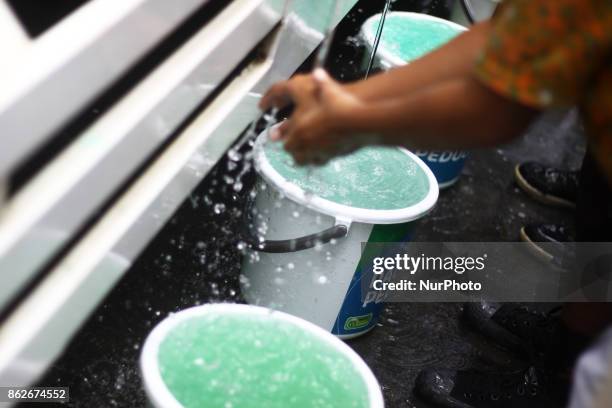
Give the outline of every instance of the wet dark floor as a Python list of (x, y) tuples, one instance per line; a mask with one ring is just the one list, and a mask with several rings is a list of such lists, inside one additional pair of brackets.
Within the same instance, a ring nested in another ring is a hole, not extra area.
[[(191, 196), (94, 314), (40, 384), (70, 386), (71, 407), (139, 407), (145, 404), (137, 363), (141, 344), (152, 327), (171, 312), (210, 301), (240, 301), (237, 280), (241, 257), (234, 244), (240, 217), (227, 217), (243, 208), (243, 200), (240, 194), (229, 193), (223, 180), (227, 163), (221, 162), (216, 170)], [(571, 213), (545, 207), (530, 200), (513, 184), (513, 166), (522, 159), (533, 159), (577, 167), (584, 148), (571, 118), (558, 113), (539, 124), (517, 143), (503, 148), (473, 152), (459, 183), (442, 193), (437, 208), (419, 224), (415, 239), (425, 241), (516, 241), (520, 226), (529, 222), (571, 222)], [(427, 407), (412, 394), (413, 382), (421, 368), (430, 367), (495, 369), (504, 366), (519, 366), (519, 362), (465, 327), (460, 320), (461, 304), (420, 304), (398, 303), (388, 305), (378, 327), (369, 334), (349, 342), (371, 367), (382, 385), (387, 407)], [(227, 204), (224, 214), (218, 215), (211, 211), (214, 203), (205, 197), (225, 197)]]

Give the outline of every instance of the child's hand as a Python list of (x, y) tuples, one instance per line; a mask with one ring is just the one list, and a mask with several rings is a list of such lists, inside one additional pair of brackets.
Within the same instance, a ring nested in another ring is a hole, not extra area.
[(322, 164), (334, 156), (348, 153), (364, 145), (367, 141), (362, 137), (351, 134), (351, 118), (362, 106), (362, 102), (356, 97), (347, 91), (343, 86), (331, 79), (323, 69), (317, 69), (310, 75), (299, 75), (289, 80), (275, 84), (264, 96), (259, 104), (263, 111), (272, 107), (282, 108), (291, 102), (295, 103), (295, 110), (291, 117), (276, 128), (271, 135), (272, 139), (285, 141), (285, 149), (292, 154), (298, 164)]

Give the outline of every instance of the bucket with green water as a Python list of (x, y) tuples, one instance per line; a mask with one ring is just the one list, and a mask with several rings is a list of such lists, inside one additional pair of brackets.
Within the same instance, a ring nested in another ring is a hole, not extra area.
[[(385, 70), (407, 64), (438, 48), (467, 29), (462, 26), (443, 19), (423, 14), (407, 12), (390, 12), (384, 23), (383, 31), (375, 59), (375, 67)], [(415, 153), (429, 166), (435, 175), (441, 189), (451, 186), (458, 180), (464, 166), (468, 153), (461, 151), (416, 151)], [(381, 14), (370, 17), (363, 25), (360, 32), (366, 47), (364, 70), (368, 62), (373, 46), (376, 32), (381, 18)]]
[(280, 142), (268, 142), (265, 132), (259, 137), (255, 146), (255, 163), (260, 178), (258, 190), (251, 212), (256, 215), (245, 222), (251, 236), (250, 254), (244, 258), (240, 283), (243, 296), (250, 303), (277, 309), (301, 317), (343, 338), (350, 338), (364, 333), (375, 327), (385, 299), (375, 293), (361, 294), (361, 255), (363, 242), (401, 242), (408, 241), (416, 222), (432, 209), (438, 199), (438, 187), (433, 173), (417, 156), (403, 149), (384, 147), (367, 147), (345, 156), (335, 158), (322, 167), (298, 167)]
[(302, 319), (280, 312), (254, 306), (234, 304), (210, 304), (188, 309), (172, 315), (157, 325), (147, 338), (142, 351), (140, 363), (145, 390), (151, 405), (157, 408), (290, 408), (294, 407), (383, 408), (384, 404), (379, 384), (370, 369), (352, 349), (329, 333)]

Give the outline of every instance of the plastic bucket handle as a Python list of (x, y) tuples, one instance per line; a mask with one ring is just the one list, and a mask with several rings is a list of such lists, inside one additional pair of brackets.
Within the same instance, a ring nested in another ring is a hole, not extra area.
[[(322, 231), (296, 238), (281, 240), (262, 240), (253, 234), (250, 228), (246, 227), (243, 233), (243, 238), (250, 249), (266, 253), (290, 253), (310, 249), (318, 245), (326, 244), (335, 239), (340, 239), (347, 236), (351, 225), (351, 220), (336, 217), (334, 225)], [(248, 217), (249, 211), (245, 211), (245, 220), (244, 225), (247, 226), (251, 223)], [(252, 200), (246, 207), (253, 206)]]

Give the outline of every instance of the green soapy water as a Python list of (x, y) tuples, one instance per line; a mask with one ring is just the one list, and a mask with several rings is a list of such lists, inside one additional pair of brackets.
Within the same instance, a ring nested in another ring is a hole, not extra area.
[(321, 167), (311, 167), (297, 166), (291, 156), (284, 149), (281, 142), (267, 142), (264, 148), (265, 154), (272, 167), (285, 179), (297, 185), (307, 192), (336, 203), (353, 207), (376, 210), (393, 210), (409, 207), (422, 201), (428, 193), (430, 186), (426, 173), (412, 158), (397, 148), (377, 147), (364, 148), (346, 156), (337, 157)]
[(237, 315), (215, 316), (210, 315), (191, 318), (178, 324), (161, 343), (158, 358), (162, 379), (176, 399), (186, 408), (262, 408), (318, 407), (368, 408), (368, 395), (366, 384), (353, 364), (348, 358), (320, 339), (290, 323), (272, 319), (265, 315)]
[[(415, 60), (439, 47), (453, 38), (463, 31), (460, 28), (452, 26), (441, 21), (436, 21), (411, 17), (399, 14), (389, 14), (385, 22), (379, 47), (407, 62)], [(379, 20), (377, 20), (369, 28), (375, 31)]]

